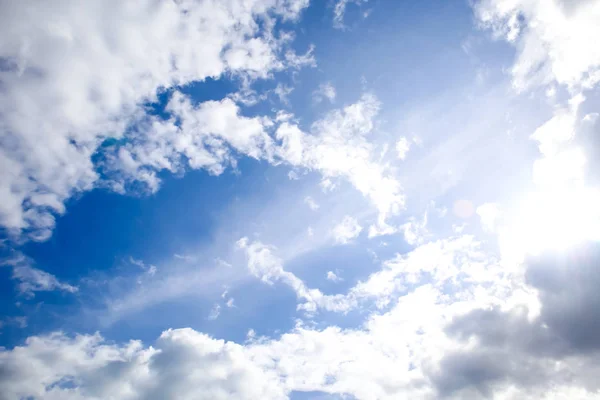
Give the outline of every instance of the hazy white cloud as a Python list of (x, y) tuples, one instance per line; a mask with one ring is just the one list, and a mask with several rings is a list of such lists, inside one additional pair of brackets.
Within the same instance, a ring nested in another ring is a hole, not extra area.
[(428, 212), (425, 212), (421, 219), (411, 217), (408, 222), (404, 223), (400, 228), (404, 235), (406, 242), (411, 245), (415, 245), (424, 243), (426, 239), (429, 234), (427, 227), (428, 219)]
[(480, 218), (481, 226), (482, 224), (483, 229), (489, 232), (494, 232), (498, 219), (500, 215), (500, 211), (498, 205), (494, 203), (486, 203), (476, 208), (476, 212)]
[(289, 105), (289, 100), (288, 96), (291, 94), (294, 89), (295, 88), (279, 83), (273, 91), (273, 93), (277, 96), (281, 103), (286, 104), (284, 105)]
[(313, 102), (319, 103), (326, 99), (332, 103), (336, 100), (336, 91), (334, 86), (330, 82), (326, 82), (319, 85), (319, 86), (313, 93)]
[(403, 137), (397, 141), (396, 146), (397, 157), (401, 160), (405, 159), (409, 151), (411, 146), (411, 143), (407, 138)]
[(326, 279), (331, 281), (334, 282), (338, 282), (343, 281), (343, 277), (342, 279), (339, 275), (332, 271), (328, 271), (326, 275)]
[(218, 318), (220, 314), (221, 308), (219, 304), (214, 304), (208, 316), (208, 319), (212, 321), (217, 319)]
[(305, 196), (304, 202), (310, 209), (314, 211), (319, 209), (320, 207), (319, 205), (312, 197), (308, 196), (306, 198)]
[[(348, 4), (354, 4), (358, 5), (369, 2), (366, 0), (337, 0), (334, 6), (333, 12), (334, 16), (333, 19), (333, 26), (338, 29), (345, 29), (344, 18), (345, 14)], [(363, 15), (365, 18), (370, 14), (367, 12)]]
[(335, 226), (332, 230), (332, 234), (334, 238), (337, 243), (346, 244), (350, 242), (357, 237), (358, 237), (362, 230), (362, 228), (356, 219), (350, 216), (345, 216), (342, 221)]

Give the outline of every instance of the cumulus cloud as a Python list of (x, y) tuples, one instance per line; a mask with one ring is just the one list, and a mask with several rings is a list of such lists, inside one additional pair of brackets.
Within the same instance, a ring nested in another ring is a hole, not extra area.
[[(529, 260), (525, 278), (526, 282), (539, 292), (540, 312), (528, 312), (528, 303), (519, 299), (523, 290), (516, 276), (510, 276), (468, 236), (426, 244), (386, 262), (381, 269), (344, 295), (344, 302), (359, 291), (372, 294), (379, 308), (368, 316), (363, 325), (355, 328), (310, 328), (300, 325), (277, 338), (258, 338), (250, 332), (244, 345), (218, 340), (190, 329), (166, 330), (151, 347), (136, 341), (120, 344), (106, 342), (98, 335), (67, 336), (61, 333), (31, 337), (21, 346), (0, 350), (0, 360), (4, 373), (0, 375), (0, 389), (7, 400), (31, 397), (49, 399), (95, 399), (110, 396), (116, 399), (193, 398), (249, 398), (286, 399), (295, 391), (318, 392), (352, 396), (359, 399), (440, 398), (589, 399), (597, 390), (597, 354), (600, 344), (596, 337), (598, 269), (600, 250), (597, 243), (591, 243), (569, 254), (549, 254)], [(243, 237), (237, 244), (247, 254), (249, 271), (268, 282), (283, 282), (296, 289), (304, 301), (319, 292), (307, 288), (298, 278), (285, 270), (273, 247)]]
[[(353, 329), (333, 327), (322, 329), (307, 328), (300, 325), (276, 339), (260, 338), (250, 335), (244, 345), (214, 339), (190, 329), (168, 330), (149, 348), (136, 341), (120, 344), (106, 342), (98, 335), (81, 335), (72, 337), (59, 333), (29, 338), (22, 347), (0, 350), (0, 362), (6, 372), (0, 375), (0, 389), (8, 400), (24, 397), (73, 399), (104, 398), (110, 395), (115, 399), (192, 398), (250, 398), (285, 399), (294, 391), (318, 391), (331, 394), (348, 395), (361, 399), (382, 398), (438, 398), (444, 387), (441, 383), (446, 369), (452, 371), (453, 366), (444, 356), (452, 353), (454, 333), (443, 331), (446, 324), (469, 311), (476, 304), (488, 304), (490, 296), (497, 302), (506, 299), (504, 292), (482, 286), (475, 290), (468, 286), (456, 286), (444, 293), (452, 277), (460, 276), (452, 268), (473, 272), (480, 260), (466, 238), (461, 242), (441, 244), (439, 248), (447, 256), (433, 255), (435, 247), (423, 247), (420, 252), (398, 260), (395, 267), (389, 266), (384, 270), (395, 269), (393, 274), (407, 278), (417, 273), (433, 277), (434, 285), (425, 283), (389, 296), (390, 292), (373, 285), (373, 296), (389, 298), (390, 309), (382, 313), (372, 313), (362, 326)], [(238, 246), (248, 253), (249, 269), (273, 282), (280, 280), (296, 286), (299, 293), (317, 293), (305, 288), (291, 275), (286, 274), (271, 247), (242, 238)]]
[(332, 234), (336, 242), (342, 244), (346, 244), (350, 242), (354, 239), (358, 237), (362, 230), (362, 228), (356, 219), (350, 216), (345, 216), (340, 223), (335, 226), (332, 230)]
[[(566, 252), (550, 251), (528, 260), (525, 274), (527, 283), (539, 292), (540, 310), (531, 312), (527, 305), (503, 310), (498, 307), (478, 309), (456, 318), (447, 328), (448, 333), (464, 342), (464, 348), (448, 355), (444, 361), (447, 367), (437, 382), (443, 392), (460, 392), (469, 387), (478, 387), (483, 394), (512, 386), (531, 392), (531, 397), (552, 398), (554, 388), (568, 388), (578, 395), (572, 398), (591, 398), (600, 388), (594, 376), (598, 373), (600, 342), (595, 334), (600, 324), (600, 298), (595, 289), (599, 281), (600, 248), (598, 243), (585, 243)], [(477, 347), (469, 346), (466, 342), (475, 340)]]
[(332, 179), (340, 177), (347, 179), (358, 191), (371, 200), (379, 213), (377, 223), (373, 226), (378, 232), (392, 233), (395, 229), (387, 224), (386, 219), (403, 209), (405, 200), (400, 183), (390, 172), (386, 166), (378, 163), (373, 155), (374, 147), (366, 138), (374, 130), (375, 118), (381, 105), (374, 95), (364, 94), (358, 102), (330, 112), (312, 124), (310, 133), (306, 133), (297, 125), (291, 122), (284, 122), (276, 128), (276, 138), (282, 143), (277, 149), (276, 154), (293, 166), (319, 171), (323, 178), (324, 187), (331, 188), (334, 184)]
[(498, 35), (515, 44), (517, 48), (517, 58), (511, 69), (515, 85), (520, 90), (536, 85), (554, 82), (567, 85), (572, 88), (591, 87), (600, 80), (600, 51), (594, 43), (595, 39), (600, 35), (600, 3), (596, 0), (583, 1), (545, 0), (483, 0), (475, 3), (475, 12), (481, 24), (491, 29)]
[(114, 146), (106, 150), (106, 159), (103, 167), (111, 174), (111, 184), (116, 191), (124, 192), (134, 183), (143, 183), (147, 190), (154, 192), (160, 188), (160, 182), (156, 174), (162, 170), (174, 172), (186, 167), (197, 169), (206, 169), (214, 174), (221, 174), (228, 164), (234, 162), (232, 150), (254, 158), (270, 157), (269, 152), (272, 141), (265, 129), (266, 120), (259, 117), (249, 118), (240, 115), (239, 108), (232, 100), (210, 101), (193, 106), (190, 99), (176, 91), (165, 108), (172, 116), (167, 120), (151, 117), (137, 125), (134, 131), (128, 135), (128, 142), (121, 146)]
[(29, 338), (23, 347), (18, 347), (11, 351), (0, 350), (0, 362), (3, 367), (0, 382), (4, 399), (13, 400), (24, 398), (63, 399), (96, 399), (103, 398), (126, 399), (159, 399), (172, 398), (195, 399), (229, 399), (233, 397), (241, 399), (283, 399), (287, 398), (277, 379), (251, 361), (243, 347), (234, 343), (216, 340), (190, 329), (164, 331), (153, 347), (144, 347), (140, 341), (132, 341), (121, 346), (105, 342), (99, 335), (83, 335), (68, 337), (61, 333)]
[[(309, 0), (238, 0), (230, 2), (140, 1), (133, 5), (117, 1), (62, 1), (50, 7), (33, 6), (30, 1), (4, 2), (0, 9), (0, 23), (3, 40), (0, 49), (2, 91), (0, 97), (2, 148), (0, 152), (0, 224), (13, 232), (31, 231), (34, 239), (44, 240), (49, 236), (54, 223), (53, 213), (64, 213), (64, 201), (74, 193), (88, 190), (95, 186), (99, 178), (91, 158), (105, 138), (122, 138), (127, 128), (145, 114), (144, 103), (155, 101), (157, 90), (218, 77), (225, 73), (237, 74), (249, 79), (267, 77), (272, 71), (301, 65), (312, 60), (312, 55), (298, 56), (287, 48), (290, 35), (279, 35), (273, 31), (272, 19), (296, 19)], [(151, 185), (157, 184), (151, 174), (145, 180)], [(124, 153), (122, 163), (131, 161)]]

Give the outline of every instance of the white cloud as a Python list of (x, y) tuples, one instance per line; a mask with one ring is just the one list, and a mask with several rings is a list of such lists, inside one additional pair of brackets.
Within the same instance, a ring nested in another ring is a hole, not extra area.
[(344, 280), (334, 272), (332, 271), (328, 271), (326, 275), (326, 279), (331, 281), (334, 282), (339, 282)]
[(256, 241), (251, 243), (248, 238), (242, 238), (237, 242), (238, 248), (244, 250), (248, 261), (248, 270), (255, 276), (268, 284), (272, 284), (278, 280), (291, 288), (302, 302), (298, 305), (298, 309), (306, 312), (310, 314), (315, 312), (320, 308), (331, 311), (342, 312), (346, 312), (355, 306), (354, 299), (348, 299), (342, 295), (324, 295), (320, 290), (308, 288), (304, 282), (293, 273), (284, 270), (283, 261), (274, 253), (275, 248)]
[(121, 346), (106, 342), (98, 335), (80, 335), (70, 338), (61, 333), (29, 338), (25, 345), (12, 351), (0, 350), (0, 361), (10, 372), (10, 377), (4, 373), (0, 381), (0, 386), (5, 400), (16, 400), (23, 398), (56, 399), (74, 400), (107, 398), (120, 399), (162, 399), (171, 398), (194, 399), (229, 399), (233, 397), (240, 399), (285, 399), (286, 395), (277, 378), (253, 362), (243, 347), (234, 343), (216, 340), (190, 329), (164, 331), (152, 347), (144, 347), (140, 341), (132, 341)]
[[(70, 337), (62, 333), (31, 337), (21, 346), (10, 349), (0, 349), (0, 364), (11, 373), (0, 374), (0, 390), (7, 400), (26, 398), (87, 400), (110, 397), (118, 400), (171, 398), (196, 399), (244, 398), (287, 399), (293, 391), (318, 391), (333, 395), (352, 396), (359, 399), (447, 398), (590, 399), (597, 390), (597, 358), (594, 352), (600, 342), (589, 330), (598, 321), (597, 310), (597, 243), (588, 249), (591, 256), (575, 266), (551, 254), (528, 267), (528, 283), (538, 289), (542, 307), (536, 317), (527, 317), (528, 300), (537, 298), (537, 292), (529, 291), (520, 277), (507, 274), (469, 235), (425, 244), (411, 252), (384, 263), (382, 269), (344, 295), (344, 302), (352, 296), (371, 295), (380, 309), (369, 314), (361, 326), (354, 328), (310, 328), (300, 324), (277, 338), (259, 337), (250, 329), (244, 345), (215, 339), (191, 329), (166, 330), (151, 347), (136, 341), (120, 344), (105, 341), (97, 334)], [(307, 297), (319, 292), (308, 289), (292, 275), (283, 270), (271, 247), (242, 238), (239, 243), (256, 274), (269, 274), (271, 279), (285, 281)], [(588, 304), (585, 315), (571, 310), (582, 310), (581, 304)], [(575, 280), (565, 279), (574, 270)]]
[(339, 110), (334, 110), (312, 124), (310, 135), (304, 132), (295, 124), (285, 121), (276, 130), (276, 138), (282, 142), (276, 151), (277, 155), (293, 166), (306, 168), (320, 172), (323, 178), (322, 184), (325, 189), (331, 189), (334, 185), (333, 179), (339, 177), (347, 179), (357, 190), (370, 199), (379, 212), (378, 220), (374, 228), (387, 233), (395, 232), (393, 228), (388, 226), (386, 222), (387, 217), (397, 214), (404, 206), (404, 197), (400, 183), (390, 172), (387, 166), (375, 161), (373, 156), (374, 146), (365, 139), (374, 129), (375, 119), (380, 107), (379, 101), (373, 95), (365, 94), (360, 100)]
[(334, 86), (330, 82), (326, 82), (319, 85), (319, 86), (313, 93), (313, 101), (316, 103), (320, 103), (326, 99), (332, 103), (335, 101), (336, 95), (336, 91)]
[(404, 160), (406, 158), (407, 154), (409, 151), (411, 146), (411, 142), (407, 139), (404, 136), (397, 141), (396, 145), (396, 149), (397, 155), (400, 160)]
[(147, 273), (148, 275), (153, 276), (155, 275), (157, 271), (157, 267), (151, 264), (147, 264), (145, 263), (141, 260), (136, 259), (130, 256), (129, 258), (129, 262), (134, 265), (138, 267)]
[[(128, 125), (138, 120), (145, 112), (143, 103), (156, 100), (156, 90), (230, 73), (250, 78), (267, 77), (271, 71), (300, 66), (312, 61), (312, 52), (300, 57), (286, 48), (290, 35), (277, 36), (271, 31), (272, 23), (257, 24), (257, 19), (270, 21), (269, 14), (276, 18), (294, 19), (307, 4), (308, 0), (259, 0), (222, 2), (156, 2), (145, 0), (130, 4), (119, 1), (88, 1), (84, 3), (70, 0), (60, 2), (51, 7), (32, 7), (30, 1), (6, 2), (0, 8), (0, 27), (3, 39), (0, 49), (3, 66), (0, 75), (3, 89), (0, 94), (1, 132), (6, 145), (0, 151), (0, 224), (12, 232), (31, 231), (34, 239), (43, 240), (49, 237), (54, 223), (53, 213), (64, 213), (64, 201), (75, 193), (89, 190), (97, 184), (98, 178), (91, 157), (105, 138), (122, 138)], [(121, 161), (135, 169), (137, 163), (128, 158), (131, 154), (123, 153)], [(145, 181), (153, 188), (157, 185), (157, 179), (148, 171)], [(199, 153), (195, 162), (206, 162)]]
[(411, 245), (415, 245), (424, 243), (426, 238), (430, 234), (427, 228), (428, 218), (428, 212), (425, 212), (420, 220), (416, 218), (412, 217), (405, 223), (400, 227), (403, 232), (406, 242)]
[(476, 208), (476, 212), (479, 216), (483, 229), (489, 232), (494, 232), (500, 213), (498, 204), (494, 203), (486, 203)]
[[(337, 0), (336, 4), (335, 2), (333, 13), (334, 13), (333, 26), (338, 29), (345, 29), (344, 20), (344, 16), (346, 11), (347, 5), (353, 3), (359, 5), (366, 2), (367, 4), (368, 0)], [(366, 18), (368, 16), (368, 12), (362, 15)]]
[(273, 92), (279, 98), (280, 102), (286, 105), (289, 105), (289, 99), (288, 97), (294, 89), (295, 88), (280, 83), (279, 82)]
[(53, 275), (37, 268), (33, 267), (33, 261), (22, 254), (18, 254), (10, 259), (4, 261), (1, 265), (10, 266), (12, 269), (12, 278), (18, 282), (17, 288), (21, 295), (28, 297), (34, 297), (35, 292), (50, 291), (62, 291), (70, 293), (74, 293), (78, 291), (77, 287), (60, 281)]
[(320, 207), (312, 197), (308, 196), (306, 198), (305, 196), (304, 202), (310, 209), (314, 211), (319, 209), (319, 207)]
[(573, 88), (593, 86), (600, 78), (600, 50), (595, 44), (596, 38), (600, 36), (600, 4), (597, 0), (579, 1), (549, 0), (483, 0), (476, 3), (475, 9), (477, 17), (483, 26), (493, 29), (498, 34), (517, 45), (517, 59), (511, 70), (517, 89), (525, 89), (533, 85), (548, 84), (555, 81)]
[(357, 220), (350, 216), (345, 216), (341, 222), (335, 226), (332, 230), (332, 234), (334, 238), (337, 243), (346, 244), (350, 242), (357, 237), (358, 237), (362, 229)]
[[(431, 282), (434, 287), (442, 289), (449, 283), (457, 283), (457, 277), (461, 275), (461, 280), (470, 283), (489, 283), (498, 278), (502, 270), (495, 260), (487, 258), (480, 248), (479, 243), (469, 236), (459, 237), (422, 244), (406, 255), (399, 255), (383, 263), (381, 269), (369, 275), (365, 281), (360, 281), (345, 294), (324, 295), (320, 290), (307, 287), (305, 283), (293, 273), (285, 270), (283, 260), (275, 254), (275, 248), (256, 241), (251, 243), (246, 237), (238, 241), (238, 248), (245, 250), (248, 261), (248, 270), (267, 284), (272, 284), (278, 281), (289, 286), (303, 303), (298, 304), (298, 309), (313, 313), (320, 309), (344, 313), (354, 309), (364, 302), (371, 301), (379, 308), (387, 307), (392, 300), (409, 287)], [(333, 278), (334, 273), (327, 274), (328, 279)], [(503, 285), (498, 285), (498, 291)]]
[(131, 182), (144, 182), (148, 190), (155, 193), (159, 188), (159, 180), (156, 175), (161, 169), (173, 172), (185, 167), (184, 162), (192, 169), (204, 168), (215, 174), (220, 174), (229, 163), (233, 162), (232, 149), (242, 154), (255, 158), (270, 158), (271, 139), (265, 130), (265, 120), (258, 117), (249, 118), (239, 115), (239, 107), (229, 99), (205, 102), (195, 107), (187, 97), (175, 92), (167, 106), (167, 111), (173, 115), (169, 120), (150, 118), (139, 124), (129, 136), (129, 140), (125, 145), (113, 148), (107, 155), (104, 168), (112, 172), (114, 189), (124, 191)]
[(215, 320), (219, 317), (221, 308), (219, 304), (214, 304), (208, 316), (208, 320), (212, 320), (211, 321)]

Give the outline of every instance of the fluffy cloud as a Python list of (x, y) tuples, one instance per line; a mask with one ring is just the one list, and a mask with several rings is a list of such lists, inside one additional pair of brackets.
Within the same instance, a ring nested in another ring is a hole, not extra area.
[(127, 127), (145, 113), (143, 103), (156, 100), (157, 90), (230, 73), (250, 78), (266, 77), (270, 72), (309, 61), (285, 49), (290, 35), (276, 35), (273, 31), (273, 18), (295, 19), (309, 0), (260, 0), (221, 2), (209, 1), (140, 1), (133, 4), (114, 1), (81, 2), (66, 0), (46, 6), (32, 5), (30, 1), (4, 2), (0, 7), (0, 25), (3, 39), (0, 48), (2, 90), (0, 96), (2, 148), (0, 152), (0, 224), (14, 232), (30, 230), (33, 238), (42, 240), (48, 237), (54, 224), (52, 213), (64, 213), (64, 201), (74, 193), (88, 190), (96, 184), (98, 176), (91, 159), (103, 140), (122, 137)]
[[(313, 313), (320, 309), (328, 311), (346, 313), (362, 305), (372, 303), (378, 308), (382, 309), (389, 306), (396, 297), (420, 285), (428, 283), (436, 289), (442, 290), (448, 285), (476, 285), (487, 285), (495, 283), (493, 290), (498, 296), (504, 296), (507, 275), (496, 261), (485, 254), (481, 249), (479, 243), (468, 235), (424, 244), (405, 255), (399, 255), (382, 263), (381, 269), (371, 274), (363, 281), (359, 281), (347, 293), (330, 295), (323, 294), (320, 290), (307, 287), (305, 283), (293, 273), (284, 269), (284, 261), (276, 255), (276, 249), (257, 241), (251, 242), (246, 237), (238, 240), (238, 247), (246, 252), (249, 272), (269, 285), (277, 281), (290, 287), (302, 302), (298, 305), (298, 309)], [(327, 278), (332, 280), (339, 279), (338, 275), (328, 273)]]
[[(190, 329), (166, 330), (151, 347), (136, 341), (122, 344), (107, 343), (98, 335), (67, 336), (61, 333), (31, 337), (22, 346), (0, 350), (0, 390), (7, 400), (31, 397), (39, 399), (97, 399), (111, 397), (116, 399), (193, 398), (243, 398), (287, 399), (293, 391), (313, 391), (352, 396), (358, 399), (434, 398), (588, 399), (597, 394), (598, 353), (600, 345), (596, 334), (599, 308), (597, 292), (600, 249), (597, 243), (591, 243), (566, 254), (547, 254), (529, 261), (525, 276), (526, 282), (538, 291), (541, 308), (537, 311), (530, 309), (534, 304), (523, 300), (517, 276), (509, 276), (467, 236), (423, 245), (407, 255), (391, 260), (369, 278), (373, 295), (387, 300), (386, 312), (372, 312), (361, 327), (315, 329), (300, 325), (280, 337), (271, 339), (251, 334), (244, 345), (215, 339)], [(270, 280), (298, 284), (293, 275), (287, 275), (271, 247), (242, 238), (238, 246), (248, 253), (249, 267), (256, 274)], [(391, 281), (404, 288), (390, 290), (377, 284)]]
[(474, 386), (483, 395), (513, 387), (529, 392), (532, 398), (554, 398), (560, 394), (552, 390), (573, 387), (574, 398), (594, 398), (600, 388), (594, 376), (598, 373), (600, 342), (595, 334), (600, 323), (599, 305), (600, 301), (596, 288), (599, 282), (600, 246), (596, 243), (586, 243), (565, 253), (550, 251), (528, 260), (526, 271), (526, 282), (539, 292), (540, 310), (532, 312), (526, 305), (504, 310), (496, 307), (475, 310), (455, 319), (447, 328), (449, 334), (464, 342), (464, 348), (446, 356), (443, 363), (446, 367), (437, 382), (443, 392), (459, 392), (468, 393)]
[(304, 133), (296, 123), (287, 120), (277, 127), (276, 138), (282, 143), (275, 153), (293, 166), (315, 170), (321, 173), (324, 183), (329, 187), (333, 178), (342, 177), (348, 180), (357, 190), (370, 199), (379, 212), (377, 224), (372, 227), (372, 232), (390, 233), (395, 230), (386, 223), (386, 218), (397, 214), (404, 206), (404, 198), (401, 185), (385, 166), (376, 161), (373, 155), (373, 145), (367, 139), (367, 135), (373, 131), (376, 117), (381, 104), (373, 95), (365, 94), (359, 101), (338, 110), (333, 110), (312, 124), (310, 133)]
[(555, 0), (483, 0), (476, 3), (475, 9), (477, 17), (483, 25), (492, 29), (499, 35), (516, 44), (518, 51), (516, 61), (511, 70), (517, 89), (524, 89), (533, 85), (546, 84), (555, 81), (573, 88), (582, 87), (590, 87), (600, 80), (600, 51), (595, 44), (596, 38), (600, 36), (600, 4), (597, 0), (577, 1)]
[(315, 211), (319, 209), (320, 207), (319, 205), (312, 197), (308, 196), (306, 198), (305, 196), (304, 202), (311, 210)]
[(409, 151), (411, 146), (411, 143), (407, 138), (403, 137), (397, 141), (396, 146), (397, 157), (401, 160), (405, 159)]
[(104, 168), (110, 176), (113, 189), (123, 192), (133, 183), (140, 182), (151, 192), (159, 190), (160, 182), (156, 175), (161, 169), (175, 172), (186, 167), (195, 169), (204, 168), (215, 174), (220, 174), (228, 164), (234, 162), (232, 151), (255, 158), (271, 158), (272, 140), (265, 130), (266, 120), (258, 117), (248, 118), (240, 115), (239, 107), (230, 99), (219, 101), (208, 101), (193, 107), (189, 98), (176, 91), (167, 105), (166, 110), (172, 116), (167, 120), (151, 117), (138, 124), (134, 131), (128, 134), (128, 142), (124, 145), (111, 147), (105, 154)]
[(346, 244), (350, 242), (354, 239), (358, 237), (362, 230), (362, 228), (356, 219), (350, 216), (345, 216), (340, 223), (335, 226), (332, 230), (332, 234), (336, 242), (342, 244)]
[(484, 230), (489, 232), (493, 232), (498, 219), (500, 215), (500, 211), (498, 205), (494, 203), (486, 203), (476, 208), (476, 212), (480, 219), (481, 224)]
[(0, 363), (3, 367), (0, 383), (4, 399), (9, 400), (25, 398), (54, 399), (160, 399), (171, 398), (194, 399), (229, 399), (233, 397), (241, 399), (282, 399), (287, 398), (277, 380), (262, 370), (251, 361), (241, 345), (220, 341), (189, 329), (164, 331), (153, 347), (144, 348), (140, 342), (134, 341), (120, 346), (106, 342), (98, 335), (83, 335), (72, 338), (59, 333), (46, 336), (29, 338), (23, 347), (0, 352)]

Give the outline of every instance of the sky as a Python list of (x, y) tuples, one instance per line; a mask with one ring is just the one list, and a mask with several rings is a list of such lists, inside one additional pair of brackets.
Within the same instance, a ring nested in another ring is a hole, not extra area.
[(184, 399), (600, 399), (600, 166), (600, 47), (600, 0), (455, 0), (451, 1), (335, 0), (48, 0), (0, 1), (0, 400)]

